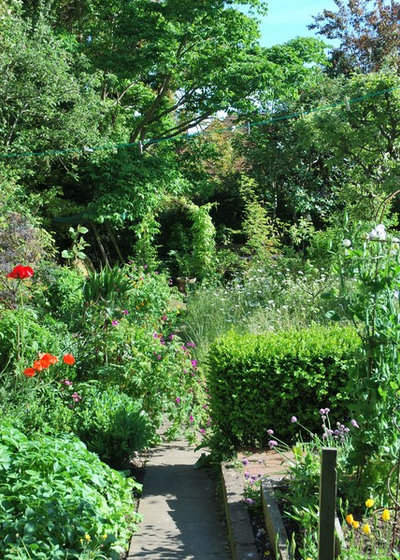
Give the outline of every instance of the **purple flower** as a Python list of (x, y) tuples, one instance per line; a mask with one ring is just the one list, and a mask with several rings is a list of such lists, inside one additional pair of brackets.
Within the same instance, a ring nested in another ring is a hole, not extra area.
[(245, 472), (244, 475), (244, 476), (246, 479), (250, 478), (250, 473), (249, 472)]
[(351, 420), (351, 425), (356, 428), (359, 428), (359, 426), (356, 420), (354, 419)]
[(202, 435), (203, 434), (204, 434), (206, 430), (203, 428), (202, 427), (200, 431)]
[(168, 320), (167, 319), (167, 315), (164, 315), (160, 318), (164, 321)]
[(244, 465), (247, 465), (249, 462), (247, 458), (245, 458), (242, 460), (242, 464)]
[(72, 386), (73, 384), (73, 382), (67, 379), (60, 381), (61, 384), (63, 384), (67, 386)]
[(178, 403), (179, 404), (181, 400), (180, 397), (176, 397), (175, 401), (176, 399), (176, 403)]
[(174, 334), (170, 334), (169, 337), (170, 340), (173, 340), (174, 336)]
[(319, 410), (319, 414), (323, 416), (326, 416), (328, 413), (329, 415), (330, 409), (328, 408), (322, 408)]
[(112, 325), (115, 326), (119, 324), (119, 321), (117, 320), (112, 320)]
[(197, 366), (197, 362), (198, 364), (197, 360), (193, 359), (195, 360), (191, 360), (191, 364), (195, 369)]
[(160, 360), (161, 360), (162, 356), (161, 355), (157, 355), (157, 359)]
[(268, 443), (270, 449), (271, 449), (275, 448), (278, 444), (278, 442), (274, 440), (270, 440)]
[(253, 499), (249, 498), (246, 498), (245, 501), (247, 504), (251, 505), (255, 504), (254, 503)]
[(189, 419), (192, 424), (194, 421), (194, 419), (192, 415), (191, 415)]
[(268, 429), (270, 430), (267, 430), (267, 434), (271, 436), (275, 433), (274, 432), (272, 429)]
[(129, 311), (128, 313), (128, 310), (124, 309), (126, 310), (124, 310), (121, 312), (125, 315), (128, 315)]
[(71, 395), (71, 399), (72, 398), (74, 402), (78, 402), (83, 399), (82, 398), (77, 392), (75, 392)]
[(158, 338), (158, 336), (157, 332), (154, 332), (153, 334), (153, 338)]
[(297, 418), (296, 416), (292, 416), (291, 419), (291, 423), (295, 423), (297, 422)]

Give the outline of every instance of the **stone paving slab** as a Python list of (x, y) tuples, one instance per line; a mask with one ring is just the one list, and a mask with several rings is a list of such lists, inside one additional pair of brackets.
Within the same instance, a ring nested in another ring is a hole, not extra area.
[(230, 560), (225, 526), (223, 522), (215, 493), (215, 481), (208, 469), (202, 468), (197, 470), (193, 467), (201, 455), (201, 451), (196, 451), (181, 442), (175, 442), (171, 444), (166, 444), (152, 451), (147, 462), (143, 484), (144, 489), (139, 505), (139, 512), (145, 517), (138, 530), (133, 536), (127, 560), (141, 559), (154, 560)]

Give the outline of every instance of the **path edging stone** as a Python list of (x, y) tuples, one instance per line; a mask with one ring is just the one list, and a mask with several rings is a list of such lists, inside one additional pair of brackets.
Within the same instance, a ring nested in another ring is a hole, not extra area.
[(235, 470), (229, 462), (221, 462), (222, 487), (229, 541), (231, 549), (232, 560), (259, 560), (259, 555), (256, 546), (249, 515), (243, 501), (243, 486), (242, 475)]

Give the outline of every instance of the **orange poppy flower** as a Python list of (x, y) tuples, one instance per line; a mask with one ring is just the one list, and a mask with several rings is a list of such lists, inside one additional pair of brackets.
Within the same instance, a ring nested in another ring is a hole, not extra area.
[(24, 370), (24, 374), (25, 376), (30, 378), (33, 377), (36, 373), (37, 372), (36, 369), (32, 368), (27, 368)]
[(41, 360), (36, 360), (33, 364), (33, 369), (35, 369), (37, 371), (41, 371), (47, 367), (47, 366), (43, 364)]
[(73, 355), (71, 354), (65, 354), (63, 358), (63, 362), (68, 365), (73, 365), (75, 363), (75, 359)]
[(54, 364), (58, 362), (58, 358), (48, 353), (46, 353), (40, 355), (40, 361), (42, 364), (43, 368), (48, 368), (49, 366)]

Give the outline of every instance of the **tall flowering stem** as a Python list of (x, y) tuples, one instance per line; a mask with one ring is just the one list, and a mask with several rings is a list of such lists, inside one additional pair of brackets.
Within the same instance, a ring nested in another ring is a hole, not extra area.
[(25, 311), (22, 280), (32, 277), (34, 273), (33, 269), (28, 266), (17, 265), (11, 272), (7, 274), (7, 278), (14, 279), (18, 281), (17, 291), (19, 298), (21, 313), (21, 324), (17, 324), (17, 361), (20, 369), (24, 361), (24, 353), (25, 331)]
[(387, 232), (384, 224), (379, 223), (366, 232), (363, 225), (348, 235), (352, 238), (352, 249), (345, 245), (339, 259), (342, 293), (340, 294), (344, 309), (347, 309), (361, 339), (361, 350), (355, 370), (351, 372), (348, 393), (357, 396), (352, 408), (359, 427), (353, 438), (354, 448), (350, 458), (352, 464), (357, 470), (360, 495), (375, 483), (375, 490), (387, 496), (386, 479), (392, 465), (397, 462), (398, 444), (398, 434), (391, 420), (393, 412), (396, 408), (396, 393), (400, 388), (400, 377), (398, 373), (400, 338), (400, 309), (398, 295), (400, 284), (400, 252), (399, 239)]

